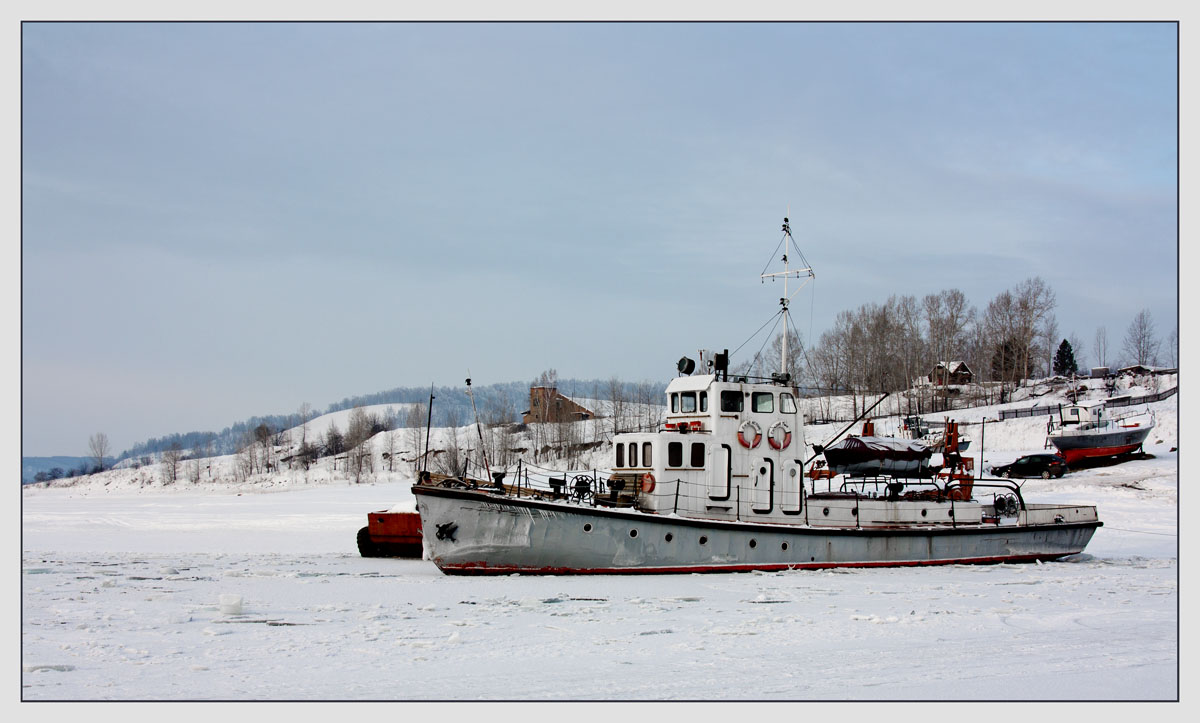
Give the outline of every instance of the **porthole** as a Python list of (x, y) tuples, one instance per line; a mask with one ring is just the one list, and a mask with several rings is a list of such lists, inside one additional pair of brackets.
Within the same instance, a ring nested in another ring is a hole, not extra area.
[(858, 508), (856, 507), (857, 508), (852, 508), (852, 516), (856, 516), (857, 518), (858, 512)]
[(673, 539), (673, 533), (667, 532), (664, 538), (666, 542), (671, 542)]
[(789, 545), (786, 541), (781, 544), (781, 549), (785, 551), (789, 549)]
[(921, 511), (921, 515), (922, 517), (926, 517), (927, 515), (927, 511), (926, 509), (922, 509)]
[(699, 544), (701, 545), (705, 545), (709, 539), (705, 536), (701, 536), (699, 539)]
[(589, 522), (583, 526), (584, 533), (590, 533), (592, 530), (592, 526)]
[(825, 507), (823, 510), (823, 514), (824, 516), (828, 516), (830, 511), (828, 507)]
[(767, 471), (766, 467), (760, 467), (759, 474), (764, 477), (767, 473)]
[(954, 517), (954, 510), (952, 509), (950, 510), (948, 510), (948, 516), (952, 518)]
[(749, 547), (753, 549), (757, 546), (756, 540), (752, 539), (749, 542)]
[(638, 531), (635, 529), (631, 529), (628, 535), (632, 538), (636, 538), (638, 535)]

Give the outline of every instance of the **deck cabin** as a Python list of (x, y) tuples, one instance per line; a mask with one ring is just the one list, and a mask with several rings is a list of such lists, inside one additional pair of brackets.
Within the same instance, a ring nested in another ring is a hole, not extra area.
[(1087, 403), (1081, 403), (1061, 408), (1057, 424), (1052, 423), (1052, 429), (1061, 429), (1069, 426), (1080, 431), (1107, 426), (1110, 420), (1107, 414), (1106, 404), (1102, 401)]
[(801, 514), (803, 498), (804, 430), (797, 404), (797, 389), (787, 385), (719, 379), (715, 374), (679, 377), (668, 383), (666, 422), (659, 431), (616, 435), (614, 441), (613, 478), (625, 495), (637, 494), (639, 507), (647, 511), (722, 519), (736, 519), (750, 515), (767, 519)]
[(614, 439), (610, 495), (596, 503), (616, 507), (635, 507), (644, 512), (688, 518), (823, 527), (884, 527), (902, 524), (938, 525), (979, 524), (984, 510), (976, 500), (939, 496), (919, 496), (900, 500), (890, 497), (886, 478), (849, 485), (813, 482), (806, 488), (804, 426), (797, 402), (799, 390), (785, 383), (753, 382), (709, 374), (678, 377), (668, 384), (666, 421), (658, 431), (618, 434)]

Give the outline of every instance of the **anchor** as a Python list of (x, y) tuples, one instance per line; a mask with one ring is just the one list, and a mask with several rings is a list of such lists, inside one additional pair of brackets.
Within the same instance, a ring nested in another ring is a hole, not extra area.
[(457, 530), (457, 525), (453, 522), (444, 523), (436, 525), (436, 531), (435, 535), (438, 540), (448, 540), (452, 542), (457, 542), (454, 536)]

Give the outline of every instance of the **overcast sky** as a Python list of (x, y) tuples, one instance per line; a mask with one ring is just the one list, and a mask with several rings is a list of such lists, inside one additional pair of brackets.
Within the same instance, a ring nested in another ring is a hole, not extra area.
[(818, 278), (794, 304), (799, 331), (817, 338), (840, 309), (959, 287), (980, 311), (999, 292), (1037, 274), (1057, 292), (1060, 336), (1077, 335), (1089, 350), (1097, 327), (1105, 326), (1114, 352), (1137, 311), (1148, 307), (1162, 337), (1177, 327), (1177, 44), (1174, 24), (104, 24), (24, 24), (22, 31), (22, 454), (86, 454), (88, 435), (105, 430), (117, 452), (151, 436), (223, 426), (255, 414), (286, 413), (396, 386), (477, 383), (530, 379), (551, 366), (566, 378), (668, 379), (678, 358), (699, 348), (736, 348), (776, 311), (779, 288), (758, 283), (790, 206), (793, 232)]

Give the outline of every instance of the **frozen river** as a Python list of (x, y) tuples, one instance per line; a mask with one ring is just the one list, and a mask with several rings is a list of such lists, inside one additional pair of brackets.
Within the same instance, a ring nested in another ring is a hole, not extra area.
[[(444, 576), (428, 561), (359, 558), (354, 538), (367, 513), (412, 497), (404, 485), (339, 486), (239, 495), (209, 491), (139, 493), (68, 490), (26, 490), (22, 510), (22, 696), (24, 700), (696, 700), (847, 700), (883, 699), (992, 700), (1157, 700), (1178, 698), (1177, 473), (1172, 455), (1025, 484), (1027, 500), (1097, 503), (1104, 523), (1084, 555), (1060, 563), (710, 575), (459, 578)], [(220, 605), (222, 595), (241, 597), (241, 610)]]

